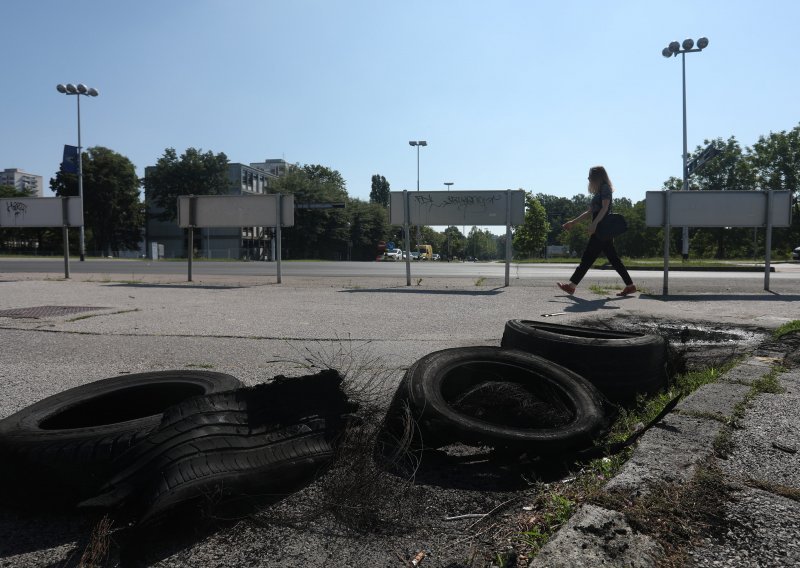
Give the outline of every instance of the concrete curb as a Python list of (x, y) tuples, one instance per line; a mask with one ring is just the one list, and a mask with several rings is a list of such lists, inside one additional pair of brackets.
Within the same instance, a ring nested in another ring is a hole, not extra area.
[[(736, 406), (744, 400), (750, 390), (750, 384), (772, 370), (762, 358), (753, 356), (727, 372), (718, 382), (704, 385), (681, 402), (674, 411), (641, 437), (631, 457), (616, 476), (606, 484), (605, 490), (624, 492), (637, 499), (647, 494), (652, 485), (661, 482), (684, 484), (692, 479), (698, 465), (714, 453), (714, 443), (727, 422), (731, 420)], [(593, 568), (597, 566), (654, 566), (661, 548), (649, 536), (635, 533), (629, 526), (621, 513), (589, 505), (583, 505), (572, 518), (542, 549), (537, 557), (529, 564), (530, 568), (565, 566), (576, 568)]]

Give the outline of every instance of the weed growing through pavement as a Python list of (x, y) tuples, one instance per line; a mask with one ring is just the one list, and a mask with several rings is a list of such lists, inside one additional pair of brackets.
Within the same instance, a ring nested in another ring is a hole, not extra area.
[(800, 502), (800, 489), (770, 482), (762, 480), (750, 479), (746, 483), (750, 486), (756, 488), (790, 499), (795, 501)]
[(713, 447), (715, 455), (724, 459), (728, 457), (733, 450), (733, 429), (738, 428), (744, 417), (747, 408), (755, 397), (763, 393), (778, 394), (784, 392), (778, 379), (778, 375), (786, 370), (780, 365), (773, 367), (770, 372), (752, 382), (749, 391), (741, 402), (735, 405), (730, 418), (725, 424), (725, 426), (713, 442)]
[(778, 339), (790, 333), (800, 332), (800, 320), (793, 320), (782, 325), (775, 330), (772, 335), (774, 339)]
[(357, 341), (346, 339), (295, 348), (296, 362), (308, 369), (335, 369), (343, 378), (342, 387), (349, 399), (359, 406), (337, 443), (337, 455), (326, 472), (317, 479), (302, 505), (273, 508), (268, 515), (259, 518), (268, 522), (295, 524), (307, 522), (318, 518), (323, 511), (344, 527), (359, 532), (397, 532), (413, 526), (415, 517), (424, 505), (409, 495), (413, 490), (413, 478), (404, 479), (389, 475), (377, 464), (373, 454), (386, 412), (386, 402), (397, 388), (398, 369), (392, 369), (373, 352), (370, 341)]
[(589, 290), (596, 295), (605, 296), (609, 295), (611, 292), (611, 287), (604, 286), (597, 284), (592, 284), (589, 286)]
[(81, 556), (78, 566), (89, 568), (105, 566), (109, 556), (112, 527), (113, 523), (108, 515), (104, 515), (94, 527), (91, 533), (88, 543)]
[(654, 538), (666, 552), (659, 565), (665, 568), (678, 568), (687, 565), (687, 550), (702, 538), (724, 534), (730, 528), (725, 516), (725, 507), (734, 489), (711, 457), (698, 466), (690, 482), (683, 484), (661, 482), (651, 485), (645, 495), (635, 498), (623, 492), (602, 492), (592, 501), (598, 506), (622, 512), (634, 531)]
[(480, 277), (475, 281), (475, 285), (476, 287), (481, 286), (485, 283), (486, 278), (484, 277)]
[(531, 520), (530, 527), (521, 533), (522, 540), (534, 551), (538, 551), (548, 538), (565, 524), (571, 516), (575, 508), (575, 502), (564, 495), (558, 493), (554, 493), (542, 498), (541, 509)]
[[(619, 285), (609, 285), (591, 284), (588, 289), (596, 295), (605, 296), (610, 296), (623, 289), (623, 287)], [(637, 285), (637, 291), (639, 295), (652, 295), (651, 289), (642, 287)]]

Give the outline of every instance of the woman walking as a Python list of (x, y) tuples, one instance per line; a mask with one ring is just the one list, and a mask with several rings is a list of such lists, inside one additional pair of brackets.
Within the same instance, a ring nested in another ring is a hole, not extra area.
[(573, 294), (576, 288), (589, 269), (602, 251), (624, 281), (625, 287), (617, 296), (625, 296), (636, 292), (636, 287), (615, 249), (612, 237), (602, 237), (597, 235), (598, 226), (605, 216), (611, 212), (613, 187), (604, 166), (590, 167), (588, 178), (588, 190), (592, 197), (589, 209), (574, 219), (566, 222), (562, 226), (566, 231), (576, 223), (590, 216), (592, 220), (588, 228), (590, 237), (581, 259), (580, 263), (567, 283), (557, 283), (558, 287), (569, 294)]

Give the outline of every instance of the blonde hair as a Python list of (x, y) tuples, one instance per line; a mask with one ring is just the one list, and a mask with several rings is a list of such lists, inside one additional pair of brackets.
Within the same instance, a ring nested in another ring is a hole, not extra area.
[(604, 183), (608, 184), (612, 192), (614, 191), (613, 186), (604, 167), (599, 165), (590, 168), (589, 173), (589, 177), (588, 190), (590, 194), (596, 194), (599, 190), (602, 184)]

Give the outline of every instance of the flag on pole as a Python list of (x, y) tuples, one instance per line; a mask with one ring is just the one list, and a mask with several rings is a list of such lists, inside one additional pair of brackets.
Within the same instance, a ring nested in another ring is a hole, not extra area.
[(66, 173), (78, 174), (78, 147), (69, 145), (64, 145), (63, 158), (61, 165), (61, 170)]

